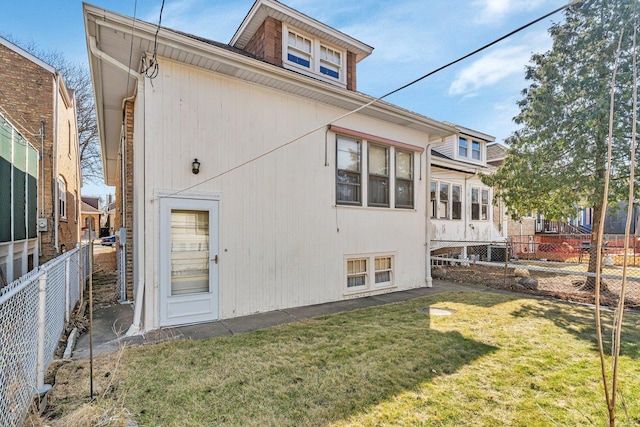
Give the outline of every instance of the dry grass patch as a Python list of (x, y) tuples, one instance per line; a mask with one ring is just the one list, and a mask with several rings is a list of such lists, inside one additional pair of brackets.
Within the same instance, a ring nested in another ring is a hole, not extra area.
[[(604, 425), (607, 419), (600, 381), (592, 311), (581, 307), (504, 295), (465, 292), (444, 294), (310, 320), (246, 334), (203, 341), (171, 342), (125, 350), (117, 378), (95, 404), (100, 408), (126, 408), (140, 425), (183, 426), (217, 425), (230, 426), (282, 426), (411, 425), (448, 426), (469, 425), (486, 426), (505, 425), (524, 426), (547, 425)], [(627, 408), (619, 407), (620, 425), (640, 424), (640, 315), (627, 315), (622, 352), (621, 385)], [(419, 310), (429, 306), (456, 310), (452, 316), (436, 317)]]

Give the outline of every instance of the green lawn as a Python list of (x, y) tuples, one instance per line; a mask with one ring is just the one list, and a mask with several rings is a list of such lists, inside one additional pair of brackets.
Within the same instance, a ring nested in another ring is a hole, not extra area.
[[(126, 408), (140, 425), (179, 426), (221, 425), (226, 426), (419, 426), (554, 426), (600, 426), (608, 424), (595, 342), (593, 310), (572, 305), (500, 294), (463, 292), (444, 294), (290, 324), (257, 332), (203, 341), (169, 342), (124, 350), (119, 370), (108, 377), (114, 386), (93, 404), (92, 408)], [(640, 315), (625, 315), (620, 376), (621, 403), (618, 408), (618, 426), (640, 426)], [(434, 316), (419, 310), (427, 306), (456, 310), (452, 316)]]

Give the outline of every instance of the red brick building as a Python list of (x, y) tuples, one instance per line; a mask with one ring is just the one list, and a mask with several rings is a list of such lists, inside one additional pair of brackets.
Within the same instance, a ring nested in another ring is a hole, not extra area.
[[(0, 227), (5, 231), (0, 234), (0, 266), (7, 281), (16, 279), (34, 267), (51, 259), (66, 250), (73, 248), (79, 242), (81, 174), (80, 170), (75, 98), (73, 90), (67, 88), (60, 74), (55, 68), (10, 42), (0, 37), (0, 109), (5, 129), (0, 144), (3, 155), (2, 171), (9, 179), (0, 181)], [(19, 155), (24, 139), (28, 144), (26, 170)], [(21, 173), (27, 172), (27, 182), (23, 187)]]

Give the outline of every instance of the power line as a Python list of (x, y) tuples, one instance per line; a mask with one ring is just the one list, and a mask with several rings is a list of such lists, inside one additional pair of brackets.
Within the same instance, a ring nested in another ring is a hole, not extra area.
[(176, 195), (218, 178), (231, 172), (243, 167), (285, 147), (294, 143), (311, 134), (326, 127), (339, 120), (356, 113), (391, 95), (401, 91), (445, 69), (481, 52), (515, 34), (555, 14), (583, 1), (581, 0), (573, 0), (573, 1), (550, 12), (520, 27), (485, 45), (422, 76), (367, 103), (305, 133), (289, 141), (250, 159), (220, 173), (170, 194), (164, 197)]
[(157, 77), (159, 72), (159, 68), (157, 60), (157, 40), (159, 31), (161, 27), (162, 17), (164, 7), (165, 3), (165, 0), (162, 0), (162, 2), (159, 17), (159, 22), (158, 22), (154, 38), (154, 46), (151, 60), (149, 62), (149, 66), (145, 66), (143, 73), (151, 80)]

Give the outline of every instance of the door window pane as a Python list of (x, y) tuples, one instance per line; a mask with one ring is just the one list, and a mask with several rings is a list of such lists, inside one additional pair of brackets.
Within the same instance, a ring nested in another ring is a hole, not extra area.
[(209, 211), (171, 210), (171, 295), (179, 295), (209, 292)]

